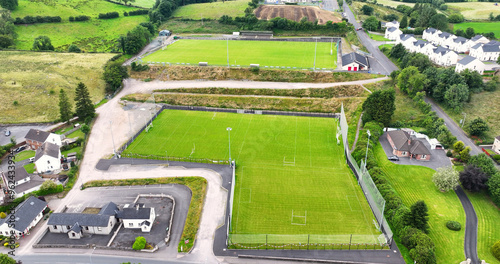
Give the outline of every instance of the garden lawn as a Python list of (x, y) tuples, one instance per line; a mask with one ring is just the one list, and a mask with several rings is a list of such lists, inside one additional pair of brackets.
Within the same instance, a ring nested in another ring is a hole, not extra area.
[(470, 2), (466, 2), (454, 3), (445, 3), (450, 9), (454, 9), (459, 11), (463, 14), (466, 19), (488, 19), (491, 12), (495, 17), (500, 14), (500, 5), (494, 6), (495, 2)]
[[(385, 38), (384, 36), (370, 33), (367, 34), (369, 35), (371, 39), (378, 41), (390, 41), (390, 40)], [(386, 45), (391, 45), (389, 44), (383, 44)]]
[[(473, 28), (476, 33), (486, 33), (493, 32), (498, 39), (500, 36), (500, 22), (467, 22), (465, 23), (454, 24), (454, 30), (461, 29), (465, 31), (469, 27)], [(500, 15), (500, 6), (499, 6), (497, 15)]]
[(466, 192), (473, 205), (478, 218), (478, 255), (480, 260), (486, 260), (487, 263), (494, 264), (500, 264), (500, 261), (493, 256), (491, 252), (491, 248), (496, 241), (500, 240), (500, 210), (492, 201), (486, 192), (476, 193)]
[[(232, 224), (233, 234), (248, 234), (252, 237), (257, 234), (283, 234), (304, 235), (307, 243), (307, 234), (334, 235), (343, 235), (328, 239), (336, 239), (349, 243), (347, 234), (354, 234), (353, 243), (373, 242), (379, 234), (373, 224), (374, 217), (354, 177), (345, 162), (342, 145), (337, 145), (336, 138), (337, 119), (264, 115), (249, 115), (229, 113), (165, 110), (153, 121), (154, 127), (147, 133), (141, 133), (122, 155), (133, 153), (147, 155), (201, 158), (210, 158), (216, 160), (228, 160), (228, 134), (227, 127), (231, 127), (231, 158), (236, 161), (236, 180)], [(286, 237), (281, 237), (280, 242), (291, 241)]]
[(35, 172), (35, 165), (34, 163), (30, 163), (26, 165), (24, 165), (24, 167), (29, 175), (30, 174), (31, 174)]
[(65, 137), (67, 138), (81, 138), (83, 139), (85, 135), (81, 130), (82, 129), (79, 129), (70, 134)]
[[(28, 123), (53, 121), (59, 117), (58, 96), (61, 88), (66, 91), (74, 110), (74, 102), (75, 90), (78, 82), (83, 82), (88, 88), (92, 102), (99, 102), (105, 95), (105, 83), (102, 79), (103, 65), (115, 54), (63, 53), (55, 53), (16, 51), (0, 51), (0, 98), (0, 123)], [(18, 101), (18, 106), (13, 105), (13, 101)]]
[(20, 152), (15, 155), (15, 161), (17, 162), (28, 159), (35, 156), (35, 151), (33, 150), (26, 150), (21, 152)]
[(61, 154), (62, 155), (66, 157), (68, 157), (67, 154), (75, 152), (78, 154), (81, 154), (82, 147), (80, 146), (64, 151), (62, 151)]
[(179, 17), (197, 20), (201, 20), (203, 18), (215, 19), (219, 19), (221, 16), (226, 15), (233, 17), (240, 16), (244, 16), (244, 11), (248, 6), (249, 1), (245, 0), (237, 0), (233, 1), (220, 1), (209, 3), (190, 4), (185, 6), (182, 6), (177, 9), (172, 16), (177, 18)]
[[(248, 66), (251, 64), (260, 64), (260, 67), (270, 66), (306, 68), (313, 68), (315, 57), (315, 42), (287, 42), (265, 41), (229, 41), (229, 63), (233, 66), (239, 65)], [(227, 65), (227, 42), (222, 40), (179, 40), (164, 50), (160, 50), (144, 58), (143, 62), (168, 62), (173, 64), (178, 63), (188, 63), (196, 65), (200, 62), (208, 62), (209, 65)], [(333, 55), (330, 55), (330, 51), (331, 43), (317, 42), (316, 68), (323, 68), (332, 69), (336, 68), (336, 58), (337, 58), (335, 46), (333, 48)]]
[(389, 182), (401, 197), (404, 203), (409, 207), (418, 200), (424, 200), (429, 209), (429, 221), (430, 231), (429, 235), (435, 243), (437, 263), (458, 263), (464, 260), (464, 229), (457, 231), (448, 230), (445, 223), (450, 220), (458, 221), (463, 226), (465, 226), (465, 214), (462, 206), (456, 194), (452, 191), (445, 193), (440, 192), (435, 186), (431, 179), (435, 171), (429, 168), (421, 166), (402, 165), (398, 165), (389, 161), (382, 147), (379, 143), (374, 150), (379, 165), (386, 175)]

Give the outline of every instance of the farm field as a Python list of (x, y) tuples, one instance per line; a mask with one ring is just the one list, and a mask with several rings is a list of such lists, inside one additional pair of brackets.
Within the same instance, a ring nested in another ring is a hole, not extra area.
[(451, 9), (459, 10), (466, 19), (488, 19), (491, 12), (495, 16), (500, 15), (500, 6), (494, 6), (495, 2), (462, 2), (458, 3), (445, 3)]
[(406, 5), (412, 7), (416, 4), (414, 3), (410, 3), (398, 1), (388, 0), (377, 0), (377, 3), (387, 6), (393, 7), (395, 8), (399, 5)]
[[(154, 122), (154, 128), (147, 133), (140, 134), (124, 153), (151, 154), (163, 156), (168, 152), (169, 156), (179, 157), (208, 158), (219, 160), (228, 160), (228, 136), (227, 127), (231, 127), (231, 156), (236, 162), (236, 181), (232, 225), (234, 234), (296, 234), (341, 235), (354, 234), (358, 241), (374, 242), (379, 235), (373, 224), (374, 217), (354, 177), (345, 163), (342, 145), (337, 145), (336, 138), (337, 119), (283, 116), (253, 115), (188, 111), (164, 110)], [(346, 236), (339, 236), (340, 240)]]
[[(454, 24), (454, 30), (461, 29), (465, 31), (468, 27), (469, 27), (473, 28), (475, 32), (480, 33), (484, 33), (493, 32), (497, 38), (500, 37), (500, 22), (468, 22), (464, 23)], [(500, 9), (499, 12), (500, 14)]]
[(341, 18), (335, 15), (335, 13), (320, 9), (316, 7), (305, 6), (275, 5), (260, 5), (254, 12), (257, 18), (265, 20), (269, 20), (276, 17), (282, 17), (299, 22), (303, 17), (307, 17), (309, 22), (313, 22), (318, 19), (318, 24), (323, 25), (328, 21), (337, 22), (341, 22)]
[(228, 15), (232, 17), (240, 16), (244, 16), (244, 11), (248, 6), (248, 0), (236, 0), (234, 1), (227, 1), (223, 2), (221, 1), (209, 3), (190, 4), (185, 6), (181, 6), (174, 11), (172, 17), (178, 18), (179, 17), (197, 20), (200, 20), (201, 18), (218, 19), (223, 15)]
[(491, 252), (491, 248), (496, 241), (500, 238), (500, 210), (492, 201), (489, 197), (486, 192), (476, 193), (466, 192), (473, 205), (478, 218), (478, 255), (481, 260), (484, 259), (487, 263), (494, 264), (500, 264), (500, 261), (493, 256)]
[[(15, 44), (17, 49), (27, 50), (31, 49), (35, 38), (42, 35), (48, 36), (56, 50), (65, 52), (70, 44), (75, 44), (81, 49), (87, 52), (110, 52), (117, 46), (116, 39), (121, 35), (125, 34), (139, 24), (148, 21), (148, 15), (124, 17), (123, 12), (128, 11), (137, 10), (138, 8), (124, 6), (104, 1), (96, 0), (82, 1), (84, 0), (70, 1), (65, 1), (33, 2), (25, 0), (20, 0), (18, 8), (12, 12), (12, 17), (37, 16), (61, 16), (63, 22), (59, 23), (45, 23), (29, 25), (16, 25), (16, 32), (18, 36)], [(96, 19), (99, 13), (113, 12), (114, 11), (119, 12), (120, 18), (106, 20)], [(84, 22), (69, 22), (69, 16), (78, 16), (83, 15), (90, 16), (91, 20)]]
[(142, 7), (147, 8), (152, 8), (154, 6), (155, 2), (155, 0), (134, 0), (136, 1), (132, 3), (133, 5)]
[(458, 221), (463, 226), (465, 226), (465, 214), (462, 206), (456, 194), (452, 191), (445, 193), (439, 191), (431, 180), (434, 170), (422, 166), (402, 165), (395, 164), (387, 160), (386, 155), (381, 145), (379, 144), (374, 148), (374, 153), (379, 165), (386, 175), (389, 182), (396, 191), (402, 198), (404, 203), (409, 207), (418, 200), (424, 200), (429, 208), (429, 222), (430, 230), (429, 235), (435, 243), (437, 263), (458, 263), (464, 260), (464, 229), (457, 231), (453, 231), (446, 228), (446, 222), (450, 220)]
[(395, 10), (388, 8), (376, 5), (371, 3), (354, 1), (352, 4), (353, 12), (356, 12), (355, 13), (357, 20), (361, 20), (362, 21), (366, 20), (369, 16), (363, 14), (361, 10), (362, 6), (367, 5), (374, 8), (374, 10), (373, 15), (377, 17), (379, 20), (383, 20), (383, 16), (391, 14), (394, 14), (398, 16), (398, 20), (402, 18), (403, 14)]
[[(247, 66), (251, 64), (260, 64), (261, 67), (268, 66), (272, 66), (306, 68), (313, 68), (314, 62), (315, 46), (315, 42), (289, 42), (267, 41), (229, 41), (229, 64), (234, 66), (238, 65)], [(222, 40), (184, 40), (182, 39), (169, 46), (164, 50), (160, 50), (144, 58), (142, 62), (168, 62), (173, 64), (178, 63), (188, 63), (197, 65), (200, 62), (208, 62), (209, 65), (227, 65), (227, 57), (226, 52), (227, 46), (227, 42)], [(317, 47), (316, 68), (325, 68), (332, 69), (336, 68), (336, 49), (334, 45), (333, 49), (333, 55), (330, 55), (330, 51), (331, 43), (318, 42)]]
[[(103, 71), (102, 67), (114, 54), (63, 53), (53, 53), (18, 51), (0, 51), (0, 58), (0, 112), (0, 123), (19, 123), (48, 122), (59, 118), (58, 95), (61, 88), (65, 90), (72, 104), (78, 82), (82, 82), (88, 87), (91, 98), (94, 103), (99, 102), (104, 96), (105, 83), (101, 78)], [(13, 105), (14, 100), (18, 102), (17, 106)]]

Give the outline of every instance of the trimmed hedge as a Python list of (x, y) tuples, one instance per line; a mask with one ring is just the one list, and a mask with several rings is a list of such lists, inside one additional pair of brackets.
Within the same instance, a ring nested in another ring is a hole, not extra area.
[(148, 14), (149, 10), (133, 10), (135, 11), (125, 12), (124, 11), (124, 16), (131, 16), (144, 15)]
[(79, 21), (86, 21), (90, 20), (90, 16), (86, 16), (82, 15), (83, 16), (78, 16), (74, 17), (70, 16), (69, 19), (70, 22)]
[(59, 16), (35, 16), (37, 17), (30, 16), (26, 16), (23, 18), (18, 17), (14, 20), (14, 24), (27, 24), (46, 23), (58, 23), (62, 21), (61, 17)]
[(100, 13), (98, 16), (99, 19), (110, 19), (117, 18), (119, 17), (119, 13), (117, 12), (109, 12), (107, 13)]
[(461, 230), (461, 224), (459, 222), (453, 221), (449, 221), (446, 223), (446, 227), (451, 230), (457, 231)]

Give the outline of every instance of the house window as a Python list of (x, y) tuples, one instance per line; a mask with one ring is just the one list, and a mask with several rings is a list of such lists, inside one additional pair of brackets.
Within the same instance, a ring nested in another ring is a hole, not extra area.
[(72, 237), (75, 237), (75, 233), (73, 231), (72, 233)]
[(425, 159), (426, 157), (425, 153), (424, 155), (421, 155), (421, 159)]
[(100, 227), (97, 228), (98, 231), (102, 231), (102, 228)]
[(402, 155), (406, 155), (408, 154), (404, 151), (403, 150)]
[(89, 227), (87, 226), (86, 225), (85, 230), (89, 230)]
[(133, 227), (133, 223), (129, 223), (129, 227)]
[(57, 229), (57, 226), (55, 225), (52, 227), (55, 229)]
[(50, 161), (48, 159), (47, 163), (50, 164)]
[(71, 229), (71, 226), (68, 225), (67, 228), (68, 230)]

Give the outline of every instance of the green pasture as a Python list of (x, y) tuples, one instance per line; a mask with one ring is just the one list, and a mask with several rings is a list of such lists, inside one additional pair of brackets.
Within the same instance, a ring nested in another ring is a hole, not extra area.
[(147, 8), (152, 8), (156, 1), (154, 0), (134, 0), (136, 1), (132, 3), (133, 5), (142, 7)]
[[(344, 238), (353, 233), (358, 241), (352, 243), (375, 243), (376, 237), (380, 235), (373, 224), (374, 218), (361, 190), (345, 161), (342, 145), (337, 144), (336, 135), (337, 119), (318, 118), (187, 111), (165, 110), (153, 122), (154, 127), (148, 132), (141, 133), (124, 153), (180, 157), (207, 158), (218, 160), (229, 160), (227, 127), (231, 127), (231, 158), (236, 161), (236, 181), (232, 221), (233, 234), (254, 234), (252, 238), (245, 237), (241, 240), (258, 239), (258, 234), (286, 234), (339, 235), (334, 237), (323, 238), (327, 241), (342, 241), (350, 243)], [(283, 236), (276, 239), (282, 242), (293, 240), (293, 238)]]
[[(238, 65), (247, 66), (251, 64), (260, 64), (260, 67), (269, 66), (308, 68), (313, 68), (315, 52), (315, 42), (291, 42), (269, 41), (237, 41), (211, 40), (188, 40), (182, 39), (169, 46), (164, 50), (160, 50), (144, 58), (142, 62), (149, 62), (189, 63), (197, 65), (200, 62), (208, 62), (209, 65), (227, 65), (227, 48), (229, 55), (229, 64), (234, 66)], [(318, 42), (316, 56), (316, 68), (336, 68), (336, 62), (337, 56), (335, 44), (333, 44), (333, 55), (330, 55), (330, 51), (331, 43), (322, 42)]]
[(189, 4), (191, 5), (182, 6), (177, 9), (172, 16), (177, 18), (178, 17), (186, 18), (190, 19), (201, 20), (202, 18), (217, 19), (224, 15), (228, 15), (232, 17), (240, 16), (244, 16), (244, 11), (248, 6), (249, 1), (245, 0), (237, 0), (233, 1), (221, 1), (209, 3)]
[(456, 2), (454, 3), (445, 3), (451, 9), (459, 11), (463, 14), (466, 19), (488, 19), (491, 12), (495, 16), (500, 15), (500, 5), (495, 6), (495, 2)]
[(457, 231), (449, 230), (446, 226), (446, 222), (450, 220), (458, 221), (465, 227), (465, 214), (462, 206), (455, 192), (451, 191), (444, 193), (440, 192), (435, 186), (431, 179), (435, 171), (429, 168), (421, 166), (403, 165), (398, 165), (389, 161), (382, 147), (379, 143), (375, 148), (375, 154), (379, 165), (387, 176), (389, 182), (401, 197), (404, 203), (409, 207), (418, 200), (424, 200), (429, 208), (429, 221), (430, 231), (429, 235), (435, 243), (436, 249), (436, 257), (438, 263), (459, 263), (465, 259), (464, 252), (464, 229)]
[(475, 32), (480, 33), (487, 33), (492, 32), (496, 35), (494, 36), (498, 38), (500, 37), (500, 22), (468, 22), (464, 23), (454, 24), (454, 30), (461, 29), (465, 31), (469, 27), (473, 28)]

